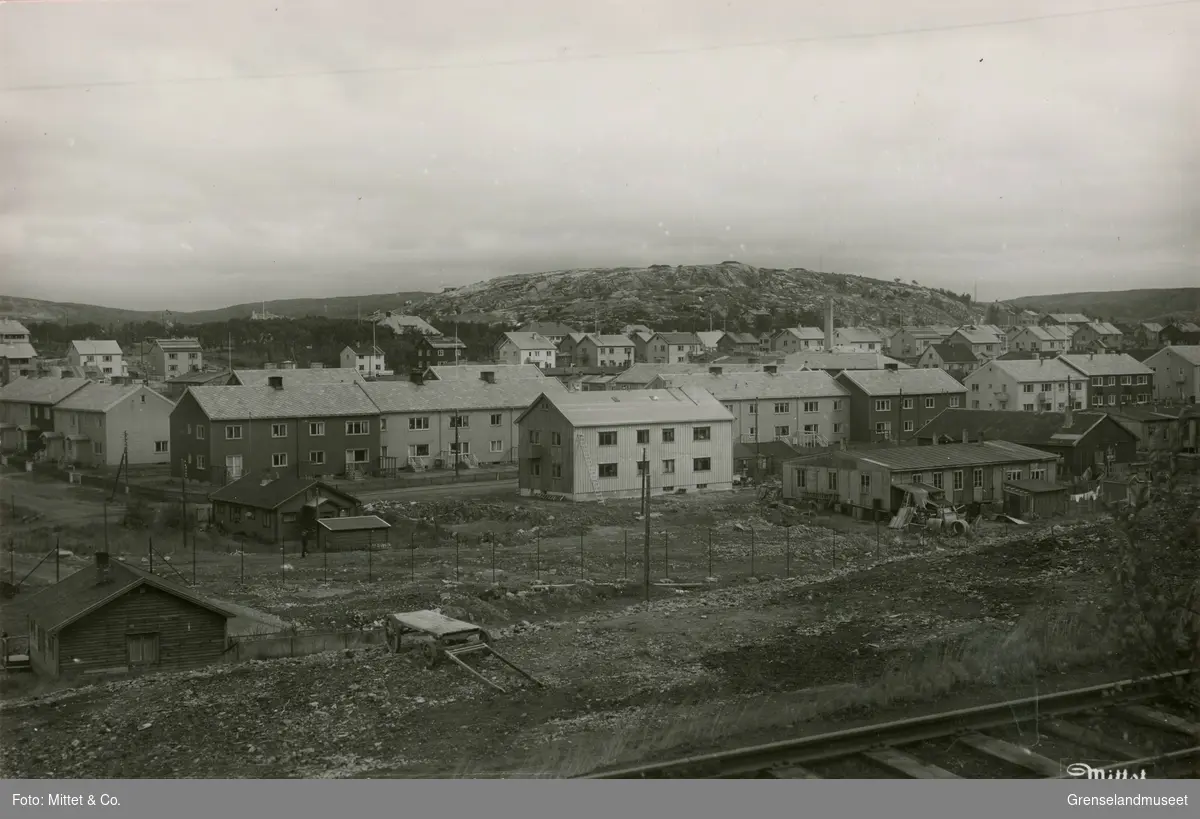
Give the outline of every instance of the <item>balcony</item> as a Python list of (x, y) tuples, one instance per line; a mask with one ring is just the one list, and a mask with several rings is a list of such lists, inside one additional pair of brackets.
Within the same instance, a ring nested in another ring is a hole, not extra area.
[(540, 443), (530, 443), (528, 446), (528, 457), (532, 459), (542, 458), (545, 454), (545, 445), (539, 442)]

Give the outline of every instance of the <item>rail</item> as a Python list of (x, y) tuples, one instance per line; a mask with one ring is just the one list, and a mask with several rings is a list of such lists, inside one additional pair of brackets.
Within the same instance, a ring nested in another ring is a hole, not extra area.
[[(1014, 723), (1129, 704), (1162, 697), (1167, 683), (1188, 679), (1195, 670), (1183, 670), (1139, 679), (1132, 679), (1067, 691), (838, 731), (669, 761), (594, 773), (579, 778), (596, 779), (683, 778), (753, 778), (776, 771), (793, 772), (778, 778), (794, 778), (803, 765), (831, 761), (858, 755), (905, 756), (895, 750), (899, 746), (1009, 726)], [(1120, 763), (1117, 767), (1150, 762), (1148, 758)], [(1200, 756), (1200, 748), (1191, 748), (1189, 753)], [(926, 772), (936, 769), (924, 765)]]

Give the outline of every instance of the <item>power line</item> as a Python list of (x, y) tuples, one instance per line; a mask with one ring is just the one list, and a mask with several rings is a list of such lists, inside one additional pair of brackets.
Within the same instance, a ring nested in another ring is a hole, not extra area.
[[(158, 80), (113, 80), (17, 86), (0, 86), (0, 93), (13, 93), (153, 85), (171, 85), (247, 81), (258, 81), (394, 73), (414, 73), (453, 70), (465, 70), (598, 61), (628, 58), (646, 58), (855, 40), (864, 40), (1017, 25), (1043, 21), (1085, 17), (1111, 13), (1194, 5), (1200, 0), (1164, 0), (1157, 2), (1053, 13), (997, 20), (881, 31), (811, 36), (687, 47), (654, 49), (460, 63), (438, 63), (402, 66), (383, 66), (227, 76), (183, 77)], [(36, 5), (45, 2), (86, 2), (90, 0), (17, 0), (23, 4)]]

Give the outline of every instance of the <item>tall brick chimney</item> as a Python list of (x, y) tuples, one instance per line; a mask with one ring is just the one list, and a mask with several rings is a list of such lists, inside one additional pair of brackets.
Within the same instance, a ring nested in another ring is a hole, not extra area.
[(109, 554), (106, 552), (95, 552), (96, 579), (97, 585), (104, 585), (111, 582)]
[(832, 352), (833, 344), (834, 301), (832, 296), (827, 298), (825, 321), (825, 334), (824, 338), (825, 352)]

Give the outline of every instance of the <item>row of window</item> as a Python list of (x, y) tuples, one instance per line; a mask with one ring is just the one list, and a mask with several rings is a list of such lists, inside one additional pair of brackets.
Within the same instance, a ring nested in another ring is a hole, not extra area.
[[(431, 453), (430, 444), (409, 444), (407, 454), (411, 457), (428, 457)], [(449, 454), (471, 455), (471, 449), (470, 442), (465, 441), (461, 442), (452, 442), (448, 444)], [(503, 440), (491, 440), (489, 444), (489, 452), (494, 453), (502, 453), (506, 450)], [(383, 447), (383, 456), (386, 457), (386, 447)]]
[[(349, 465), (362, 464), (369, 462), (369, 453), (367, 449), (346, 449), (345, 454), (345, 462)], [(324, 450), (308, 451), (307, 463), (311, 465), (324, 465), (326, 461), (326, 454)], [(189, 454), (186, 461), (189, 466), (194, 463), (196, 469), (204, 471), (207, 467), (207, 459), (205, 455), (197, 454), (193, 456)], [(287, 467), (289, 463), (289, 454), (285, 452), (271, 454), (272, 467), (277, 468)], [(242, 455), (231, 455), (227, 457), (227, 468), (236, 473), (241, 471)], [(382, 457), (386, 457), (386, 446), (381, 452)], [(166, 452), (166, 448), (158, 451), (156, 443), (156, 451)], [(162, 442), (165, 448), (166, 442)]]
[[(820, 401), (802, 401), (802, 413), (811, 414), (820, 412)], [(774, 402), (774, 414), (791, 414), (791, 402)], [(832, 410), (836, 412), (842, 410), (843, 402), (840, 398), (832, 401)], [(752, 403), (748, 405), (748, 414), (758, 414), (758, 403)], [(736, 406), (732, 404), (725, 404), (726, 408), (732, 412), (736, 412)]]
[[(1136, 377), (1136, 385), (1143, 386), (1149, 383), (1147, 375), (1127, 376), (1120, 376), (1120, 385), (1125, 386), (1133, 385)], [(1091, 379), (1092, 386), (1113, 386), (1117, 385), (1117, 376), (1112, 376), (1102, 377), (1098, 376)]]
[[(1091, 399), (1091, 406), (1095, 407), (1106, 406), (1116, 406), (1118, 402), (1116, 394), (1109, 394), (1107, 397), (1099, 395), (1093, 395)], [(1132, 403), (1141, 404), (1148, 404), (1150, 397), (1148, 393), (1141, 393), (1136, 396), (1136, 400)], [(1124, 394), (1120, 396), (1120, 404), (1126, 404), (1131, 403), (1131, 396)]]
[[(370, 433), (370, 421), (346, 421), (345, 426), (345, 432), (346, 436), (366, 435)], [(225, 425), (225, 440), (242, 440), (244, 436), (244, 427), (240, 424)], [(284, 423), (275, 423), (271, 425), (272, 438), (288, 438), (288, 425)], [(325, 435), (325, 422), (309, 422), (309, 437), (321, 437)], [(205, 426), (197, 423), (194, 428), (195, 439), (204, 440), (206, 436)], [(381, 431), (386, 431), (386, 419), (381, 419)], [(193, 434), (193, 427), (190, 423), (187, 427), (187, 434)]]
[[(1024, 469), (1017, 467), (1010, 467), (1005, 469), (1005, 480), (1010, 482), (1023, 479)], [(984, 469), (975, 467), (972, 471), (972, 484), (974, 489), (984, 488)], [(955, 469), (952, 473), (952, 490), (960, 490), (964, 489), (964, 471)], [(837, 491), (838, 487), (837, 472), (829, 469), (826, 473), (826, 490)], [(872, 482), (871, 473), (861, 473), (860, 478), (860, 491), (864, 494), (870, 493)], [(1031, 480), (1045, 480), (1047, 476), (1047, 469), (1043, 467), (1031, 467), (1029, 471)], [(944, 489), (944, 472), (938, 471), (930, 474), (930, 482), (935, 488)], [(804, 469), (797, 470), (797, 481), (800, 488), (807, 488), (807, 475)], [(916, 472), (909, 476), (911, 483), (925, 483), (925, 473)]]
[[(619, 478), (619, 465), (615, 463), (599, 463), (598, 468), (598, 477), (602, 479)], [(711, 472), (711, 458), (693, 458), (693, 472)], [(676, 459), (666, 459), (661, 462), (661, 474), (675, 474)], [(541, 476), (541, 459), (531, 459), (530, 464), (530, 475), (535, 476)], [(649, 461), (638, 461), (637, 466), (637, 476), (644, 476), (649, 468)], [(551, 463), (551, 476), (557, 478), (562, 476), (562, 465), (558, 463)]]
[[(876, 399), (874, 407), (876, 412), (888, 412), (892, 410), (892, 399)], [(904, 410), (912, 410), (915, 406), (915, 398), (902, 398), (900, 407)], [(935, 409), (935, 397), (929, 396), (924, 398), (923, 403), (925, 409)], [(949, 407), (956, 408), (960, 406), (960, 396), (953, 395), (949, 397)]]
[[(617, 446), (618, 440), (618, 431), (601, 431), (597, 433), (598, 445), (602, 447), (608, 447)], [(692, 440), (698, 442), (711, 441), (711, 427), (692, 427)], [(675, 428), (665, 428), (660, 431), (662, 443), (674, 443), (676, 439)], [(650, 444), (650, 429), (645, 429), (636, 430), (636, 444)]]

